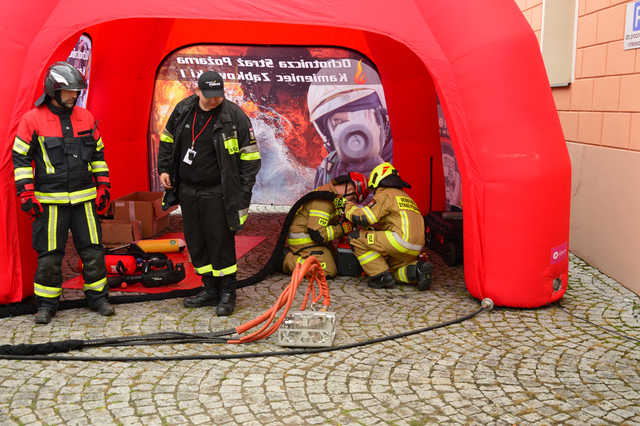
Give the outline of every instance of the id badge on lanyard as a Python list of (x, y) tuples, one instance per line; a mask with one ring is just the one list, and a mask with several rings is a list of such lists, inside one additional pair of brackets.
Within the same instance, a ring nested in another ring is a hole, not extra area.
[(195, 136), (195, 126), (197, 114), (197, 109), (194, 114), (193, 122), (191, 127), (192, 131), (192, 143), (191, 147), (187, 150), (183, 159), (183, 162), (188, 165), (192, 165), (197, 153), (194, 148), (197, 139), (203, 132), (208, 125), (212, 118), (212, 114), (209, 118), (201, 130)]
[(184, 158), (183, 157), (183, 162), (187, 164), (187, 165), (191, 165), (193, 162), (197, 153), (194, 149), (190, 148), (186, 151)]

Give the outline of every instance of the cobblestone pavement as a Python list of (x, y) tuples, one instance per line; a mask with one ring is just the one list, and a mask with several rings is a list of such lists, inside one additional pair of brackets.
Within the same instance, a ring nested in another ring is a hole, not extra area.
[[(391, 341), (326, 353), (241, 359), (137, 362), (0, 361), (0, 424), (142, 424), (212, 424), (273, 425), (330, 424), (342, 425), (375, 424), (413, 425), (438, 423), (507, 424), (640, 424), (640, 301), (636, 295), (572, 255), (570, 259), (569, 289), (560, 303), (534, 310), (497, 308), (464, 322)], [(283, 275), (275, 275), (258, 285), (239, 290), (238, 306), (233, 317), (217, 318), (212, 308), (184, 309), (180, 299), (119, 305), (115, 316), (106, 319), (84, 309), (60, 311), (51, 325), (34, 326), (32, 315), (0, 319), (0, 344), (32, 343), (70, 339), (89, 339), (177, 330), (190, 333), (232, 328), (267, 310), (289, 280)], [(335, 345), (363, 341), (448, 321), (477, 310), (480, 302), (470, 297), (464, 286), (462, 267), (448, 268), (433, 254), (436, 267), (432, 290), (423, 293), (407, 286), (391, 290), (371, 290), (360, 279), (342, 278), (330, 281), (331, 297), (338, 321)], [(129, 357), (253, 353), (283, 350), (270, 338), (264, 342), (242, 345), (210, 345), (196, 344), (86, 349), (69, 355)], [(246, 276), (269, 257), (271, 241), (266, 241), (238, 264)], [(246, 234), (274, 226), (270, 215), (250, 215)], [(65, 298), (78, 296), (65, 290)]]

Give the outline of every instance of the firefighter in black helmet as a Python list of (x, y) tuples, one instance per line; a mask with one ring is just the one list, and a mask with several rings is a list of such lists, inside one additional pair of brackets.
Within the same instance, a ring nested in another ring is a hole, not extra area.
[(109, 170), (104, 157), (104, 145), (94, 117), (88, 110), (75, 105), (80, 91), (87, 87), (84, 78), (78, 70), (66, 62), (55, 62), (47, 71), (44, 81), (44, 93), (36, 102), (36, 107), (25, 114), (19, 124), (12, 151), (16, 187), (23, 211), (33, 217), (33, 245), (38, 254), (38, 263), (34, 278), (34, 290), (38, 307), (35, 319), (36, 323), (49, 323), (55, 315), (62, 290), (61, 266), (69, 230), (71, 230), (75, 245), (83, 264), (84, 291), (89, 307), (103, 316), (114, 315), (114, 310), (107, 300), (108, 290), (100, 224), (96, 216), (108, 209), (110, 198)]

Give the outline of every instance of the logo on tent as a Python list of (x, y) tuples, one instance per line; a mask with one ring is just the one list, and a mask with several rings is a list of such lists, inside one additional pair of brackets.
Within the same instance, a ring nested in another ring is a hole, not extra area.
[(357, 65), (357, 70), (354, 76), (354, 82), (358, 84), (362, 84), (366, 83), (367, 79), (366, 73), (364, 71), (362, 65), (362, 60), (359, 60), (358, 64)]

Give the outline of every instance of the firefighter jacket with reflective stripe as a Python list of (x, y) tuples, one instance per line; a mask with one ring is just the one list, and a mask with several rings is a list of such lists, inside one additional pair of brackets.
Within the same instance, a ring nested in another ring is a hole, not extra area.
[[(335, 239), (343, 236), (343, 231), (341, 226), (337, 224), (339, 217), (336, 212), (332, 201), (321, 199), (312, 199), (300, 207), (296, 213), (289, 230), (287, 242), (290, 246), (299, 246), (306, 245), (325, 244)], [(335, 193), (334, 187), (330, 183), (317, 188), (315, 191), (330, 191)]]
[(377, 230), (390, 231), (388, 238), (393, 238), (392, 243), (396, 242), (400, 245), (412, 248), (424, 246), (425, 234), (424, 219), (414, 200), (403, 190), (396, 188), (379, 187), (375, 191), (372, 199), (366, 206), (360, 206), (348, 201), (345, 206), (345, 216), (355, 224), (366, 226), (372, 226)]
[[(221, 184), (223, 193), (225, 212), (228, 224), (233, 231), (240, 229), (246, 220), (251, 199), (253, 185), (261, 164), (260, 154), (249, 118), (245, 114), (238, 105), (224, 98), (223, 104), (217, 107), (213, 117), (213, 134), (211, 143), (215, 144), (215, 150), (221, 175)], [(199, 98), (193, 95), (178, 103), (172, 113), (160, 138), (158, 154), (158, 173), (169, 173), (174, 188), (179, 187), (179, 167), (182, 160), (180, 147), (177, 147), (183, 131), (191, 132), (189, 119), (193, 117), (194, 111)]]
[(19, 194), (33, 185), (36, 198), (43, 204), (77, 204), (96, 198), (96, 181), (98, 177), (108, 178), (109, 172), (104, 156), (104, 146), (93, 115), (86, 109), (75, 106), (70, 114), (49, 105), (42, 105), (27, 112), (22, 118), (19, 124), (12, 151), (16, 187)]

